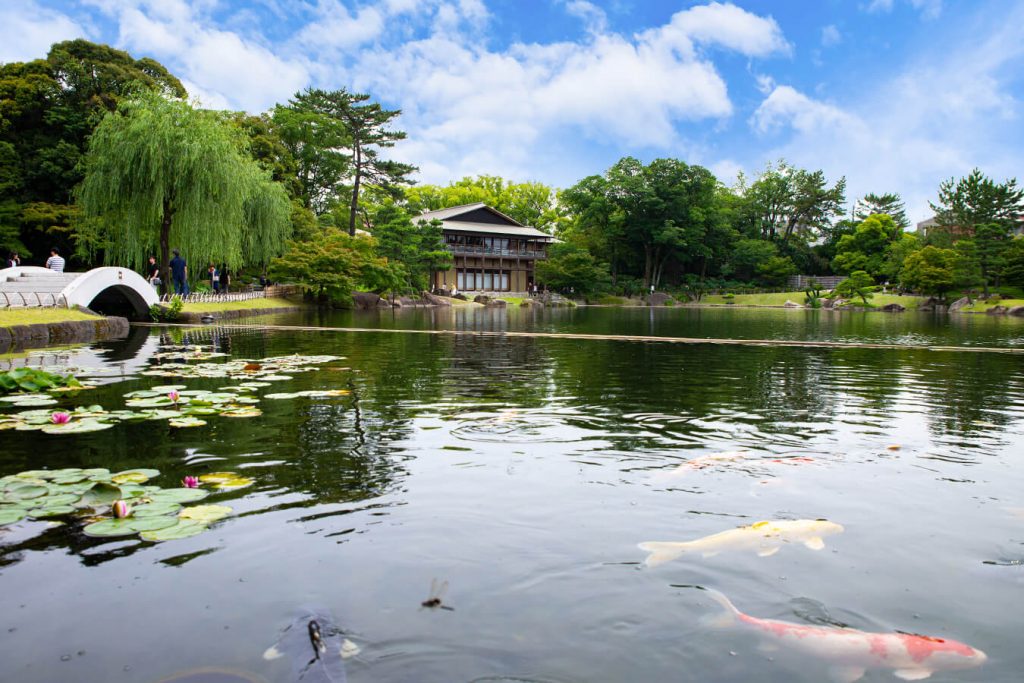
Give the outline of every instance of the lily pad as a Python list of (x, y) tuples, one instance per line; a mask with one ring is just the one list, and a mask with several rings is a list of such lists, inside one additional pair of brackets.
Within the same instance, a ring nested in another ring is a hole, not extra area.
[(133, 514), (128, 520), (132, 529), (138, 532), (148, 532), (160, 530), (175, 526), (178, 522), (177, 518), (172, 516), (153, 516), (135, 517)]
[(207, 525), (197, 521), (184, 519), (179, 521), (175, 524), (166, 528), (153, 531), (142, 532), (140, 535), (143, 540), (156, 542), (186, 538), (201, 533), (207, 529)]
[(188, 428), (204, 426), (208, 423), (207, 422), (198, 418), (189, 416), (169, 419), (169, 426), (176, 428)]
[(4, 493), (4, 499), (10, 501), (15, 501), (39, 498), (49, 493), (49, 488), (44, 485), (27, 484), (23, 485), (16, 485)]
[(14, 523), (24, 518), (26, 511), (19, 508), (5, 507), (0, 510), (0, 526)]
[(84, 419), (82, 420), (73, 421), (60, 425), (53, 424), (42, 426), (41, 430), (46, 433), (55, 434), (82, 433), (99, 431), (109, 429), (115, 425), (111, 422), (104, 422), (94, 419)]
[(219, 414), (224, 417), (243, 418), (256, 417), (262, 415), (262, 411), (255, 408), (237, 407), (239, 408), (231, 408), (223, 411)]
[(132, 535), (139, 532), (132, 525), (133, 520), (127, 519), (108, 519), (93, 523), (83, 527), (82, 531), (88, 536), (95, 537), (115, 537)]
[(135, 507), (132, 512), (133, 518), (141, 518), (155, 516), (160, 516), (175, 515), (182, 509), (180, 504), (172, 502), (152, 502), (154, 503), (143, 504)]
[(27, 513), (33, 518), (46, 518), (64, 515), (73, 513), (76, 508), (72, 505), (53, 505), (45, 507), (33, 509)]
[(233, 511), (231, 507), (222, 505), (209, 504), (189, 507), (182, 510), (178, 516), (183, 519), (188, 519), (208, 524), (224, 518), (230, 515)]
[(214, 488), (220, 490), (232, 490), (246, 487), (251, 485), (255, 482), (253, 479), (245, 477), (235, 477), (221, 481), (213, 485)]
[(79, 494), (73, 493), (61, 493), (57, 494), (52, 494), (39, 499), (40, 507), (45, 507), (71, 505), (79, 501), (81, 497)]
[(132, 470), (128, 470), (117, 473), (111, 476), (111, 480), (115, 483), (120, 484), (125, 484), (130, 483), (137, 484), (141, 484), (159, 475), (160, 471), (153, 469), (136, 469)]
[(182, 503), (193, 502), (201, 500), (209, 495), (209, 492), (196, 488), (172, 488), (165, 489), (149, 494), (150, 499), (154, 502), (169, 503)]
[(86, 491), (82, 494), (81, 503), (86, 506), (94, 507), (112, 504), (115, 501), (123, 497), (121, 489), (115, 485), (103, 482), (96, 482)]

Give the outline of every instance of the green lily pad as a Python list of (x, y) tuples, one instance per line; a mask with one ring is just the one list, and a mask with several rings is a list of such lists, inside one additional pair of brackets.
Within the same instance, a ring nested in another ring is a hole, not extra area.
[(160, 530), (172, 527), (178, 524), (178, 518), (171, 516), (153, 516), (135, 517), (133, 514), (128, 520), (132, 529), (138, 532), (148, 532)]
[(141, 484), (146, 482), (150, 479), (159, 475), (159, 471), (154, 469), (137, 469), (133, 470), (128, 470), (116, 473), (110, 477), (113, 482), (119, 484)]
[(58, 485), (73, 484), (85, 481), (88, 477), (83, 473), (61, 475), (53, 478), (52, 482)]
[(152, 502), (154, 503), (143, 504), (138, 506), (133, 509), (132, 514), (133, 518), (140, 518), (154, 516), (176, 515), (181, 509), (181, 505), (173, 502)]
[(211, 523), (229, 516), (233, 511), (231, 507), (222, 505), (209, 504), (189, 507), (182, 510), (178, 516), (182, 519), (188, 519), (205, 523)]
[(0, 510), (0, 526), (14, 523), (24, 518), (26, 511), (19, 508), (5, 507)]
[(66, 505), (72, 505), (80, 500), (81, 496), (75, 493), (60, 493), (48, 495), (41, 499), (38, 499), (41, 507), (61, 506)]
[(108, 429), (114, 426), (114, 423), (100, 421), (95, 419), (90, 418), (76, 421), (73, 421), (60, 425), (53, 424), (41, 426), (41, 430), (46, 433), (55, 434), (82, 433), (99, 431)]
[(121, 489), (115, 485), (102, 482), (96, 482), (86, 491), (82, 494), (81, 503), (86, 506), (92, 507), (108, 505), (123, 497)]
[(40, 399), (53, 400), (52, 397), (47, 394), (41, 393), (28, 393), (26, 394), (16, 394), (8, 396), (0, 397), (0, 401), (20, 404), (27, 401), (37, 400)]
[(162, 529), (144, 532), (140, 534), (143, 540), (156, 542), (186, 538), (201, 533), (207, 529), (207, 525), (198, 521), (190, 520), (179, 520), (175, 525)]
[(15, 501), (39, 498), (48, 494), (50, 489), (44, 485), (27, 484), (15, 486), (4, 493), (4, 499), (10, 501)]
[(262, 410), (254, 408), (237, 407), (239, 408), (231, 408), (223, 411), (219, 414), (224, 417), (241, 418), (256, 417), (262, 415)]
[(162, 394), (166, 394), (172, 391), (179, 391), (187, 388), (187, 385), (160, 385), (151, 387), (150, 391), (157, 392)]
[(170, 488), (151, 493), (149, 496), (153, 502), (170, 503), (182, 503), (193, 502), (201, 500), (209, 495), (207, 491), (196, 488)]
[(84, 526), (82, 530), (87, 536), (96, 537), (115, 537), (132, 535), (139, 532), (132, 525), (132, 520), (126, 518), (124, 519), (107, 519)]
[[(50, 397), (43, 398), (33, 398), (20, 400), (14, 403), (15, 406), (22, 407), (36, 407), (57, 405), (58, 401)], [(1, 400), (10, 400), (11, 396)]]
[(72, 505), (53, 505), (45, 507), (33, 509), (27, 513), (33, 518), (46, 518), (64, 515), (73, 513), (76, 508)]

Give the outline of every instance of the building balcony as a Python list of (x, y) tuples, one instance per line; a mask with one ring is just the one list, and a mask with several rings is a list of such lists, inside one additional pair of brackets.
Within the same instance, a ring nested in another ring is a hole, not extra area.
[(446, 244), (446, 248), (452, 253), (457, 256), (507, 257), (510, 258), (546, 258), (546, 250), (499, 248), (480, 246), (453, 244)]

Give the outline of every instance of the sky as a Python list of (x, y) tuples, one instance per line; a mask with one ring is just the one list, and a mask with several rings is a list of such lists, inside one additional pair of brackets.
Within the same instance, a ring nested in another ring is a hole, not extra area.
[(81, 37), (156, 59), (169, 68), (204, 107), (264, 112), (307, 87), (365, 91), (388, 107), (403, 110), (397, 126), (409, 134), (391, 155), (419, 166), (418, 181), (443, 184), (467, 175), (494, 174), (516, 181), (536, 180), (562, 188), (605, 170), (622, 157), (672, 157), (708, 167), (730, 186), (740, 171), (750, 177), (780, 157), (807, 169), (823, 169), (830, 181), (846, 176), (848, 201), (869, 193), (900, 192), (913, 222), (927, 218), (940, 181), (968, 174), (974, 166), (998, 180), (1023, 175), (1024, 133), (1020, 120), (1024, 90), (1024, 0), (735, 0), (728, 2), (649, 0), (0, 0), (0, 63), (44, 57), (51, 43)]

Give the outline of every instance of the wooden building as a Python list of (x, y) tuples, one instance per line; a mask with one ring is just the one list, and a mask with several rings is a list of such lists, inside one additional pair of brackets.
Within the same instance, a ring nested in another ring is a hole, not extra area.
[(414, 220), (428, 221), (437, 220), (441, 221), (446, 247), (453, 253), (453, 266), (450, 270), (434, 273), (432, 285), (439, 290), (450, 290), (456, 285), (459, 292), (526, 292), (535, 281), (535, 265), (538, 260), (546, 258), (548, 246), (555, 238), (532, 227), (525, 226), (506, 215), (482, 203), (476, 203), (423, 213)]

